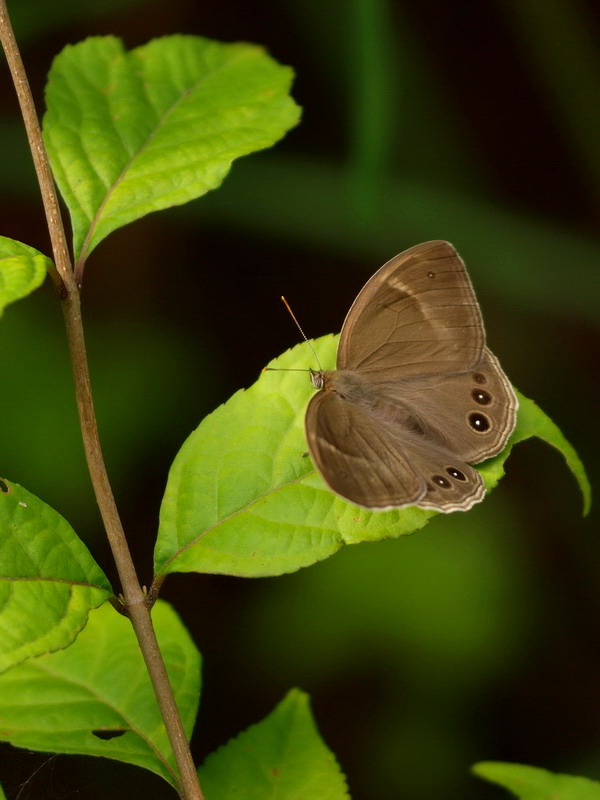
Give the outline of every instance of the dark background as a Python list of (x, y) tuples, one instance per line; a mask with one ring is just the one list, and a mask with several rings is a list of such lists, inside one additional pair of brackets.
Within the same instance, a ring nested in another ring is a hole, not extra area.
[[(375, 269), (400, 250), (431, 238), (452, 240), (467, 262), (485, 316), (489, 342), (516, 386), (539, 403), (577, 448), (593, 479), (597, 471), (598, 272), (600, 23), (596, 5), (582, 0), (475, 2), (348, 0), (109, 2), (48, 3), (23, 0), (9, 4), (40, 111), (46, 71), (58, 50), (91, 34), (117, 34), (129, 48), (174, 31), (258, 43), (298, 73), (293, 95), (304, 108), (303, 121), (275, 149), (239, 160), (221, 189), (185, 207), (156, 214), (113, 234), (92, 254), (85, 277), (84, 310), (101, 430), (114, 487), (144, 584), (149, 582), (158, 511), (169, 465), (187, 433), (236, 389), (252, 384), (268, 361), (300, 339), (278, 298), (285, 292), (309, 337), (339, 330), (351, 301)], [(348, 548), (331, 559), (287, 577), (257, 580), (195, 575), (171, 576), (162, 590), (189, 626), (204, 658), (204, 690), (193, 745), (196, 760), (268, 713), (293, 685), (309, 691), (321, 733), (343, 766), (354, 800), (486, 800), (503, 794), (469, 775), (469, 765), (483, 759), (516, 761), (600, 779), (600, 662), (597, 515), (582, 519), (579, 492), (560, 455), (538, 441), (517, 446), (500, 488), (470, 512), (435, 519), (423, 532), (402, 540)], [(59, 306), (49, 285), (6, 311), (0, 330), (0, 472), (36, 493), (70, 521), (118, 586), (85, 472)], [(0, 745), (0, 778), (9, 798), (169, 798), (173, 790), (140, 769), (92, 758), (39, 755)], [(6, 66), (0, 70), (0, 233), (50, 252), (40, 202)]]

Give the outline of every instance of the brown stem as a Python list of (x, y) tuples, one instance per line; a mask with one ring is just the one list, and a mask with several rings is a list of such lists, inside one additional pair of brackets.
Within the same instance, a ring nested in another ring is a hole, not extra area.
[(204, 800), (185, 734), (153, 626), (145, 595), (139, 583), (110, 485), (101, 449), (95, 413), (81, 316), (80, 295), (75, 279), (67, 246), (57, 197), (30, 88), (9, 18), (5, 0), (0, 0), (0, 38), (15, 85), (25, 124), (43, 201), (56, 265), (50, 273), (61, 299), (73, 371), (77, 403), (86, 458), (96, 498), (122, 585), (126, 608), (141, 649), (178, 767), (180, 780), (179, 793), (186, 800)]
[(39, 123), (28, 80), (11, 24), (5, 0), (0, 0), (0, 38), (15, 87), (31, 150), (37, 176), (51, 240), (55, 263), (49, 269), (49, 273), (61, 298), (70, 290), (75, 288), (75, 284), (57, 197), (42, 137)]
[(97, 501), (122, 585), (126, 608), (138, 640), (150, 677), (180, 773), (181, 782), (180, 793), (185, 800), (203, 800), (203, 795), (199, 786), (196, 772), (160, 649), (157, 641), (145, 595), (139, 583), (108, 478), (101, 449), (93, 401), (81, 316), (79, 291), (68, 293), (62, 304), (72, 364), (79, 415), (87, 462)]

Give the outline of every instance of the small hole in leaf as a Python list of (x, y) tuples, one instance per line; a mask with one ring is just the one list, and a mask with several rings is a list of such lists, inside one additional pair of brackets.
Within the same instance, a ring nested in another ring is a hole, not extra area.
[(5, 493), (10, 493), (11, 489), (6, 482), (1, 479), (0, 480), (0, 492)]
[(104, 740), (110, 740), (114, 738), (118, 738), (126, 733), (126, 731), (121, 729), (117, 730), (107, 730), (99, 729), (97, 730), (93, 730), (92, 734), (98, 738)]

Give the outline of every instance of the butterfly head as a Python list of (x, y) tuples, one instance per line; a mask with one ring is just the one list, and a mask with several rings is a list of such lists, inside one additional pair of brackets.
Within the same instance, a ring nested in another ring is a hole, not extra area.
[(314, 388), (319, 390), (324, 388), (325, 382), (325, 378), (323, 370), (317, 370), (309, 369), (310, 376), (311, 382)]

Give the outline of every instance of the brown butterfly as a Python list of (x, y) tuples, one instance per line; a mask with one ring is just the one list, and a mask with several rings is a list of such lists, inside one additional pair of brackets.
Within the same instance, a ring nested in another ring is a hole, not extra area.
[(328, 486), (340, 496), (359, 506), (381, 510), (412, 505), (447, 512), (466, 510), (484, 498), (485, 488), (481, 476), (470, 464), (480, 462), (502, 451), (515, 425), (518, 400), (496, 357), (487, 349), (481, 313), (464, 264), (452, 245), (441, 240), (415, 245), (387, 262), (366, 284), (349, 310), (341, 331), (336, 371), (311, 371), (312, 383), (319, 391), (308, 404), (305, 425), (311, 458)]

